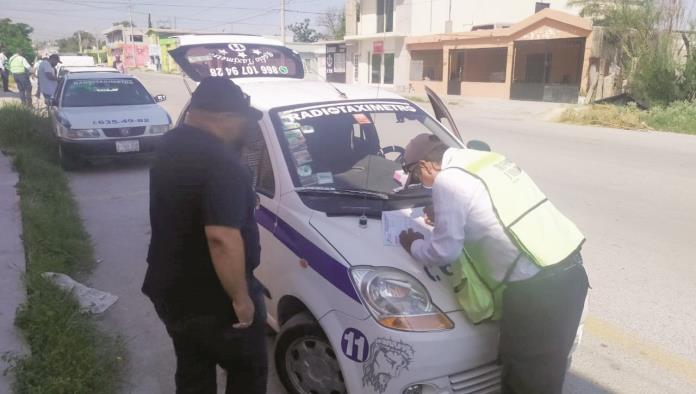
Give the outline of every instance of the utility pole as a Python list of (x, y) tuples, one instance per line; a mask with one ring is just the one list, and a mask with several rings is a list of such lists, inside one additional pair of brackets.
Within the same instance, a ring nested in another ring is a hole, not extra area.
[(77, 31), (78, 37), (78, 42), (79, 50), (79, 54), (82, 54), (83, 50), (82, 43), (81, 31), (79, 30)]
[(97, 55), (97, 63), (100, 64), (101, 64), (101, 59), (99, 43), (99, 33), (98, 31), (95, 35), (95, 39)]
[(281, 0), (280, 19), (281, 39), (284, 46), (286, 43), (286, 38), (285, 29), (286, 31), (285, 24), (285, 0)]
[(129, 12), (130, 34), (130, 40), (132, 49), (133, 67), (135, 68), (137, 65), (136, 56), (136, 52), (133, 33), (133, 11), (132, 0), (129, 0)]

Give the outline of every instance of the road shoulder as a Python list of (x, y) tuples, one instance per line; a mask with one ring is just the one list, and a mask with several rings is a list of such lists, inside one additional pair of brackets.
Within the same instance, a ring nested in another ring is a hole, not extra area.
[[(22, 280), (26, 267), (24, 250), (21, 235), (22, 225), (19, 206), (19, 198), (16, 188), (18, 181), (18, 176), (13, 170), (10, 159), (5, 154), (0, 154), (0, 226), (2, 233), (0, 240), (0, 301), (0, 354), (19, 354), (24, 353), (26, 349), (19, 331), (14, 325), (15, 315), (18, 306), (24, 302), (26, 294)], [(0, 360), (0, 393), (11, 393), (11, 375), (2, 373), (8, 366), (6, 362)]]

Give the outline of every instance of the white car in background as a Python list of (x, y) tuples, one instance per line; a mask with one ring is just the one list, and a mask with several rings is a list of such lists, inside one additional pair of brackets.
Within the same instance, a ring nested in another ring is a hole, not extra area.
[(62, 166), (67, 169), (74, 169), (89, 159), (153, 153), (165, 132), (170, 129), (171, 119), (165, 110), (156, 103), (166, 100), (164, 95), (151, 96), (139, 80), (132, 76), (106, 72), (77, 72), (65, 74), (60, 80), (49, 109), (53, 132), (58, 141), (59, 155)]
[[(230, 77), (250, 96), (251, 104), (264, 114), (246, 147), (244, 157), (249, 166), (260, 201), (257, 213), (261, 236), (261, 263), (254, 273), (265, 289), (269, 325), (278, 331), (274, 354), (276, 369), (285, 388), (292, 394), (387, 393), (398, 394), (491, 393), (500, 392), (501, 369), (497, 362), (498, 323), (471, 324), (460, 307), (454, 293), (456, 267), (426, 269), (383, 233), (382, 214), (390, 211), (421, 208), (431, 202), (431, 191), (421, 186), (403, 189), (398, 180), (404, 149), (410, 139), (421, 133), (432, 133), (452, 147), (465, 146), (452, 122), (450, 131), (414, 103), (385, 90), (304, 80), (302, 61), (297, 54), (275, 41), (254, 36), (180, 36), (180, 46), (170, 53), (184, 72), (196, 82), (207, 76)], [(450, 114), (434, 93), (431, 98), (438, 119)], [(188, 106), (179, 121), (185, 118)]]

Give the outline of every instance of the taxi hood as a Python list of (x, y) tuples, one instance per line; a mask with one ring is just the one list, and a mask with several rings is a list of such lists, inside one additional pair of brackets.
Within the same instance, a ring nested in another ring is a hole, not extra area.
[(154, 125), (166, 125), (171, 123), (170, 119), (166, 111), (156, 104), (148, 105), (130, 105), (114, 106), (92, 107), (68, 107), (61, 108), (59, 113), (60, 117), (68, 121), (72, 129), (108, 128), (111, 127), (132, 127)]
[(242, 42), (230, 39), (226, 42), (200, 42), (185, 44), (186, 40), (181, 40), (182, 45), (169, 52), (172, 57), (186, 75), (195, 81), (199, 82), (206, 77), (225, 77), (234, 79), (262, 77), (304, 79), (304, 70), (302, 60), (296, 52), (282, 45), (276, 45), (274, 41), (253, 40)]
[(359, 228), (359, 218), (354, 216), (330, 217), (323, 213), (316, 212), (310, 219), (310, 225), (316, 230), (353, 266), (363, 265), (391, 267), (399, 269), (408, 273), (420, 281), (428, 290), (434, 303), (445, 313), (461, 309), (453, 291), (454, 283), (452, 272), (449, 268), (426, 268), (420, 263), (415, 260), (401, 247), (388, 246), (384, 245), (381, 221), (376, 219), (368, 219), (367, 228)]

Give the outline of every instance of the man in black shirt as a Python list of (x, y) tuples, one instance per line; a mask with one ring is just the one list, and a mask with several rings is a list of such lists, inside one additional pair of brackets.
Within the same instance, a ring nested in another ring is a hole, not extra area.
[(267, 361), (265, 337), (265, 312), (261, 287), (252, 274), (260, 260), (259, 234), (254, 211), (256, 199), (247, 170), (240, 163), (239, 152), (244, 142), (246, 130), (261, 118), (261, 113), (250, 107), (248, 97), (228, 78), (206, 78), (192, 95), (190, 109), (183, 124), (167, 133), (150, 172), (150, 214), (152, 233), (143, 292), (151, 299), (173, 342), (177, 360), (176, 383), (178, 393), (216, 393), (216, 364), (228, 372), (226, 393), (264, 394), (266, 389)]

